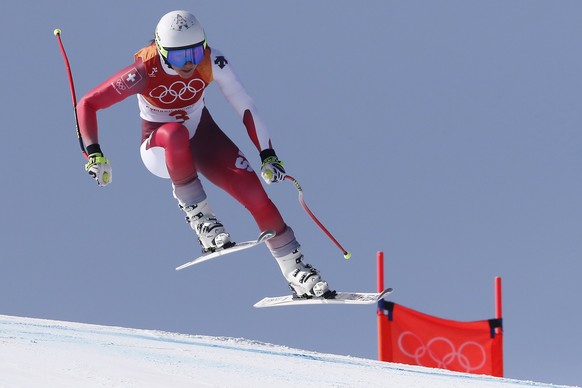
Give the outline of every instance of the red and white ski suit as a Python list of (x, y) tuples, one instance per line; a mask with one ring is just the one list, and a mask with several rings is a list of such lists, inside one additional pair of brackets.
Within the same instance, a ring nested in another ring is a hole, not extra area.
[(234, 73), (228, 60), (218, 50), (207, 47), (203, 61), (198, 64), (192, 76), (187, 79), (182, 78), (161, 59), (153, 43), (135, 54), (133, 64), (121, 70), (98, 86), (82, 98), (77, 106), (80, 133), (86, 145), (98, 144), (97, 111), (108, 107), (123, 100), (132, 95), (137, 95), (142, 123), (142, 151), (164, 148), (163, 156), (169, 175), (175, 187), (186, 185), (197, 179), (199, 173), (231, 195), (249, 210), (261, 230), (273, 229), (279, 234), (286, 230), (286, 239), (271, 247), (276, 249), (286, 244), (297, 245), (292, 232), (285, 224), (277, 208), (268, 197), (261, 183), (243, 154), (215, 123), (204, 104), (204, 92), (212, 81), (216, 81), (226, 99), (241, 117), (250, 138), (259, 151), (272, 148), (267, 130), (253, 102)]

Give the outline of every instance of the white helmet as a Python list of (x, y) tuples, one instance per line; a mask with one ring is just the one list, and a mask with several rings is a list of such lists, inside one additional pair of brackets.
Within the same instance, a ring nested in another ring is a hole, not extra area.
[(169, 49), (183, 48), (203, 44), (205, 45), (205, 33), (200, 23), (192, 13), (184, 10), (178, 10), (167, 13), (162, 17), (157, 25), (155, 33), (155, 40), (158, 51), (165, 57)]

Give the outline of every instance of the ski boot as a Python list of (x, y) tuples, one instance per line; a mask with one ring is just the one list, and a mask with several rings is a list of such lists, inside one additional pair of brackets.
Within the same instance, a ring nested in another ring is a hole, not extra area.
[(207, 201), (205, 200), (199, 203), (189, 206), (180, 204), (180, 208), (186, 213), (186, 220), (195, 232), (202, 247), (202, 253), (206, 253), (213, 252), (217, 250), (227, 248), (235, 245), (235, 243), (230, 241), (230, 236), (226, 231), (222, 223), (216, 217), (210, 208)]
[(322, 297), (326, 299), (335, 298), (336, 292), (329, 289), (328, 283), (321, 279), (319, 271), (310, 265), (303, 262), (303, 256), (299, 249), (295, 249), (292, 253), (276, 259), (284, 276), (288, 282), (288, 284), (293, 293), (293, 298), (302, 298), (309, 299), (313, 297)]

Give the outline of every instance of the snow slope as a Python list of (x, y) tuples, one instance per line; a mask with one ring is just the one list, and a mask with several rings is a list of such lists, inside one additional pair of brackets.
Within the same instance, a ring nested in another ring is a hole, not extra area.
[(242, 339), (211, 337), (46, 320), (5, 316), (0, 315), (0, 387), (140, 387), (295, 387), (303, 385), (321, 387), (428, 387), (435, 388), (466, 387), (516, 387), (520, 386), (557, 387), (553, 385), (456, 373), (433, 369), (401, 365), (345, 356), (316, 353)]

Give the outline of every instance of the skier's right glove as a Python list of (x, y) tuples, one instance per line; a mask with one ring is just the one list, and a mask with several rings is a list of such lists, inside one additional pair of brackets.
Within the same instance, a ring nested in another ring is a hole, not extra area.
[(262, 162), (261, 175), (264, 181), (268, 184), (279, 182), (284, 180), (286, 176), (286, 172), (283, 166), (284, 163), (278, 159), (273, 149), (264, 149), (260, 154)]
[(88, 161), (85, 165), (85, 169), (90, 176), (94, 178), (99, 186), (105, 186), (112, 182), (112, 169), (107, 158), (104, 157), (98, 144), (94, 144), (87, 147), (87, 151), (91, 152), (88, 156)]

